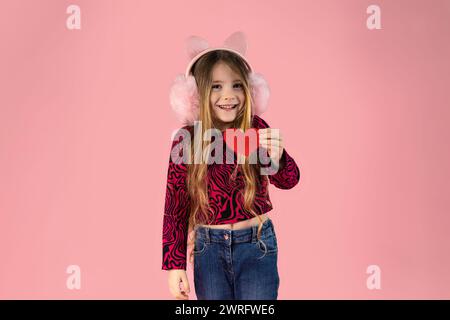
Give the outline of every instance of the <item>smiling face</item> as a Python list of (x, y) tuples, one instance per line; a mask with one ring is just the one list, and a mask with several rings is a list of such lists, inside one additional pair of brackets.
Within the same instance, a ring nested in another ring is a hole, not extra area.
[(245, 94), (243, 85), (240, 76), (233, 71), (226, 63), (220, 61), (212, 68), (212, 84), (210, 98), (210, 102), (213, 114), (215, 119), (218, 123), (219, 129), (224, 130), (232, 126), (232, 124), (239, 112), (242, 108), (245, 101)]

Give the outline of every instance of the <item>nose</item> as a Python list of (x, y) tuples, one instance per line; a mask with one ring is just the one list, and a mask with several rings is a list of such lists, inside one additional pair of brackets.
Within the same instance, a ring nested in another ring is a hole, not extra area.
[(236, 98), (235, 93), (233, 89), (234, 88), (224, 88), (224, 89), (222, 93), (222, 100), (226, 102), (224, 103), (237, 103), (237, 96)]
[(224, 100), (225, 102), (230, 103), (236, 103), (236, 100), (232, 97), (225, 97)]

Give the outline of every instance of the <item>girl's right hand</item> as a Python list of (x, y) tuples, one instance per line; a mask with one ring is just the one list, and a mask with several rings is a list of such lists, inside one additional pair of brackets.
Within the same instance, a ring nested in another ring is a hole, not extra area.
[[(190, 289), (187, 276), (186, 271), (181, 269), (173, 269), (168, 271), (169, 275), (168, 277), (169, 289), (171, 293), (176, 299), (185, 300), (189, 300), (189, 298), (188, 294), (190, 291)], [(183, 290), (181, 290), (180, 285), (180, 281), (183, 285)]]

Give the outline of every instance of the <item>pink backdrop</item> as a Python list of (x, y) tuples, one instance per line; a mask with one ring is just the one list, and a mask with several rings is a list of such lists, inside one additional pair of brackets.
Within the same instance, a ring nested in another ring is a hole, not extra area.
[[(249, 41), (248, 56), (256, 71), (264, 74), (273, 90), (268, 110), (262, 117), (273, 127), (280, 128), (286, 149), (294, 157), (301, 171), (301, 181), (293, 190), (270, 189), (274, 210), (269, 214), (274, 221), (279, 243), (280, 299), (345, 298), (367, 299), (418, 298), (450, 298), (449, 138), (450, 26), (450, 1), (282, 1), (113, 1), (11, 0), (0, 3), (0, 298), (75, 298), (170, 299), (166, 271), (161, 270), (161, 246), (164, 199), (171, 132), (180, 126), (169, 107), (168, 90), (176, 74), (184, 72), (187, 62), (183, 40), (193, 33), (218, 44), (234, 31), (245, 31)], [(68, 30), (66, 9), (71, 3), (81, 7), (81, 30)], [(374, 3), (381, 8), (381, 30), (368, 30), (366, 8)], [(66, 268), (72, 264), (81, 267), (81, 289), (68, 289)], [(381, 289), (368, 289), (366, 267), (377, 264), (381, 271)], [(188, 267), (192, 299), (196, 299), (191, 266)]]

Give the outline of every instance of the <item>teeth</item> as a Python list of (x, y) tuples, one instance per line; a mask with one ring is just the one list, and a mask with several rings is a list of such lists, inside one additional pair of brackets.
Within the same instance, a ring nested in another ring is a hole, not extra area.
[(236, 106), (237, 106), (237, 104), (235, 105), (218, 105), (218, 106), (223, 109), (231, 109), (235, 107)]

